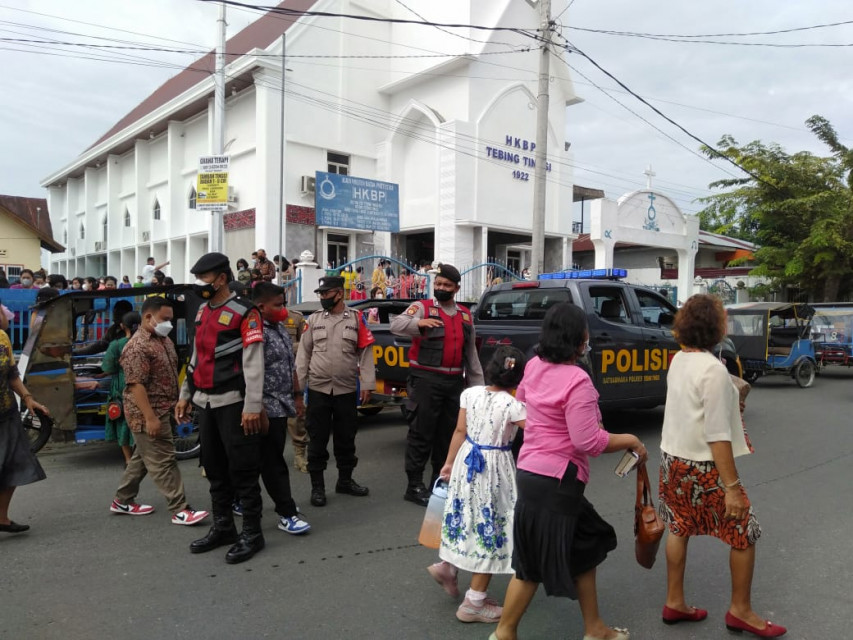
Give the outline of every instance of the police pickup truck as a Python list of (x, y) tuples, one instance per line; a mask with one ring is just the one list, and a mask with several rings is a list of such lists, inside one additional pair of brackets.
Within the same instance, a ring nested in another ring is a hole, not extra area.
[[(531, 356), (537, 342), (542, 321), (549, 308), (557, 303), (569, 302), (578, 306), (587, 313), (591, 350), (582, 363), (588, 371), (600, 396), (600, 405), (605, 409), (632, 408), (650, 408), (664, 403), (666, 396), (666, 374), (673, 356), (680, 348), (671, 330), (677, 308), (656, 291), (621, 281), (628, 273), (620, 269), (595, 270), (542, 275), (539, 280), (496, 284), (484, 292), (474, 314), (477, 337), (481, 343), (480, 358), (485, 364), (498, 346), (511, 345)], [(721, 344), (722, 358), (731, 372), (739, 375), (737, 356), (731, 346)]]
[[(539, 280), (496, 284), (486, 289), (477, 305), (472, 308), (481, 363), (486, 365), (497, 346), (512, 345), (531, 356), (538, 339), (542, 321), (548, 309), (559, 302), (572, 302), (587, 312), (591, 351), (580, 363), (587, 368), (600, 395), (600, 403), (603, 409), (648, 408), (664, 403), (666, 395), (666, 376), (671, 359), (680, 347), (670, 332), (677, 309), (656, 291), (623, 282), (626, 272), (619, 269), (543, 274)], [(413, 300), (388, 299), (353, 302), (349, 305), (373, 317), (374, 323), (368, 324), (377, 341), (372, 346), (376, 368), (377, 387), (369, 404), (358, 409), (369, 416), (388, 406), (399, 406), (405, 415), (404, 403), (409, 369), (408, 354), (411, 338), (391, 335), (389, 325), (392, 318), (406, 310)], [(732, 374), (741, 376), (740, 364), (733, 346), (729, 341), (725, 341), (715, 349)], [(310, 313), (319, 303), (307, 303), (302, 310)]]

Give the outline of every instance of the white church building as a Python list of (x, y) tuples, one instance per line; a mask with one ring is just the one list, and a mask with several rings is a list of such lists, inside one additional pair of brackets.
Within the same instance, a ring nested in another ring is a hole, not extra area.
[[(466, 266), (497, 258), (518, 269), (529, 265), (538, 52), (536, 41), (514, 32), (465, 29), (444, 30), (429, 26), (311, 16), (292, 18), (269, 12), (229, 39), (227, 47), (224, 153), (230, 156), (228, 212), (224, 216), (224, 251), (235, 261), (260, 247), (292, 258), (309, 249), (320, 264), (340, 264), (366, 254), (394, 255), (410, 261), (436, 260)], [(199, 157), (213, 152), (214, 54), (209, 53), (159, 87), (74, 160), (44, 179), (55, 238), (67, 249), (51, 257), (50, 270), (68, 275), (138, 275), (150, 255), (158, 263), (171, 261), (165, 272), (179, 282), (187, 280), (189, 267), (208, 250), (212, 215), (195, 209)], [(572, 158), (564, 137), (566, 107), (578, 101), (566, 66), (552, 56), (549, 115), (545, 268), (553, 270), (572, 264)], [(399, 184), (399, 233), (317, 225), (313, 176), (317, 170)], [(406, 5), (433, 21), (537, 29), (539, 7), (533, 0), (461, 0), (441, 3), (411, 0)], [(400, 4), (386, 0), (285, 0), (279, 7), (386, 18), (419, 19)], [(286, 32), (286, 84), (282, 103), (281, 78), (282, 34)], [(568, 0), (555, 0), (552, 12), (562, 12)], [(285, 122), (284, 150), (281, 154), (282, 118)]]

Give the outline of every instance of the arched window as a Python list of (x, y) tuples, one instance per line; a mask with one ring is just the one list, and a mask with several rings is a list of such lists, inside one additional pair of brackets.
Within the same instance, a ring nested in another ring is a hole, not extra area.
[(190, 209), (196, 209), (197, 195), (196, 189), (192, 185), (189, 196), (188, 205)]
[(81, 222), (80, 224), (79, 231), (80, 239), (85, 239), (85, 224)]
[(155, 198), (153, 209), (153, 219), (158, 222), (161, 218), (161, 208), (159, 202), (159, 200)]
[(131, 216), (126, 206), (124, 213), (124, 226), (126, 227), (130, 227), (131, 225)]

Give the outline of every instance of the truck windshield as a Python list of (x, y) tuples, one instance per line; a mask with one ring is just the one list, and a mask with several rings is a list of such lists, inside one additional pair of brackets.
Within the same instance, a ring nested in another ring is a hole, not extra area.
[(542, 320), (550, 307), (561, 302), (571, 302), (571, 296), (569, 290), (561, 288), (548, 288), (546, 289), (516, 289), (501, 291), (494, 291), (487, 294), (478, 307), (478, 320), (485, 321), (507, 320), (511, 319)]

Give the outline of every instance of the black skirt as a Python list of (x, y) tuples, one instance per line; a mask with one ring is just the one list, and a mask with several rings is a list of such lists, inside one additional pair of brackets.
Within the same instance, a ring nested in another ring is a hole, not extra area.
[(543, 584), (547, 595), (578, 599), (574, 582), (576, 577), (598, 566), (617, 545), (614, 528), (603, 520), (584, 496), (585, 483), (577, 480), (577, 467), (571, 462), (562, 480), (521, 470), (517, 472), (518, 497), (515, 508), (513, 566), (517, 578)]
[(16, 409), (0, 416), (0, 489), (21, 486), (45, 479), (46, 475), (36, 457), (30, 450), (30, 444), (22, 425), (20, 414)]

